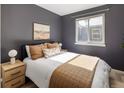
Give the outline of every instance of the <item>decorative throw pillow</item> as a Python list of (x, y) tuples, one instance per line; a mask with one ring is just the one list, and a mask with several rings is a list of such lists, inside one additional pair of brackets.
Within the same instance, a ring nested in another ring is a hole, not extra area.
[(47, 43), (48, 48), (55, 48), (60, 47), (58, 43)]
[(60, 53), (60, 48), (58, 47), (56, 48), (44, 49), (43, 50), (44, 55), (46, 58), (49, 57), (53, 56)]
[(38, 58), (44, 57), (43, 56), (43, 54), (41, 45), (33, 45), (29, 46), (30, 48), (31, 59), (32, 58), (34, 60)]
[(29, 45), (27, 45), (25, 46), (28, 57), (31, 58), (30, 50)]
[(41, 44), (41, 46), (42, 50), (47, 48), (47, 44)]
[(48, 48), (46, 42), (45, 44), (41, 44), (41, 47), (42, 51), (41, 52), (43, 53), (43, 57), (44, 55), (43, 50)]

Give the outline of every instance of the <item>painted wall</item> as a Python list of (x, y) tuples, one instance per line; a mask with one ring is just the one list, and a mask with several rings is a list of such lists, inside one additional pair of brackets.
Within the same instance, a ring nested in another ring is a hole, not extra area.
[[(50, 24), (51, 26), (51, 40), (58, 41), (62, 41), (63, 45), (63, 48), (67, 48), (69, 51), (86, 54), (90, 55), (97, 56), (104, 60), (110, 65), (114, 68), (122, 70), (124, 70), (124, 48), (122, 48), (120, 47), (122, 42), (124, 42), (123, 40), (124, 36), (124, 14), (123, 9), (124, 11), (124, 5), (107, 5), (100, 7), (95, 8), (71, 14), (61, 17), (53, 13), (39, 7), (35, 5), (2, 5), (2, 48), (1, 46), (2, 52), (2, 62), (5, 62), (9, 60), (8, 53), (9, 50), (15, 48), (13, 49), (17, 49), (19, 53), (18, 56), (19, 57), (20, 57), (20, 53), (19, 48), (21, 45), (31, 41), (32, 43), (32, 24), (33, 22), (37, 22), (45, 24)], [(71, 18), (71, 16), (94, 11), (104, 9), (109, 7), (110, 9), (110, 11), (106, 12), (106, 47), (87, 46), (75, 45), (75, 19)], [(33, 41), (36, 42), (41, 42), (39, 41)]]
[[(60, 32), (61, 34), (61, 18), (60, 16), (55, 14), (40, 7), (36, 5), (2, 5), (2, 49), (2, 62), (5, 62), (9, 60), (8, 53), (9, 50), (14, 49), (18, 50), (18, 57), (20, 57), (20, 53), (19, 49), (21, 45), (26, 43), (27, 42), (32, 41), (32, 23), (35, 22), (46, 24), (49, 24), (51, 28), (51, 40), (56, 41), (60, 41), (61, 39)], [(39, 41), (34, 41), (37, 42), (41, 42)]]
[[(114, 68), (117, 69), (124, 70), (124, 48), (121, 48), (121, 43), (124, 42), (123, 40), (124, 36), (124, 5), (106, 5), (104, 6), (95, 8), (83, 11), (78, 12), (76, 13), (70, 14), (62, 17), (62, 39), (63, 47), (68, 49), (70, 51), (80, 53), (96, 56), (97, 56), (104, 60), (110, 65)], [(110, 8), (110, 11), (106, 12), (106, 20), (105, 24), (106, 28), (105, 27), (106, 35), (106, 47), (89, 46), (77, 45), (73, 44), (75, 43), (75, 20), (72, 16), (81, 14), (98, 10), (105, 9), (107, 8)]]

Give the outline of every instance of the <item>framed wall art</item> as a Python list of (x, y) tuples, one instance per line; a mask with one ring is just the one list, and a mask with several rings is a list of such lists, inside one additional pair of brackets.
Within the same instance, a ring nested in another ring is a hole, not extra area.
[(38, 23), (33, 23), (33, 39), (36, 40), (43, 40), (50, 39), (50, 25), (46, 25)]

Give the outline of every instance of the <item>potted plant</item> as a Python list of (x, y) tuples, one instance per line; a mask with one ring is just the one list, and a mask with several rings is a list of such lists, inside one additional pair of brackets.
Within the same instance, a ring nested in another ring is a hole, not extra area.
[(122, 43), (122, 48), (124, 48), (124, 43)]

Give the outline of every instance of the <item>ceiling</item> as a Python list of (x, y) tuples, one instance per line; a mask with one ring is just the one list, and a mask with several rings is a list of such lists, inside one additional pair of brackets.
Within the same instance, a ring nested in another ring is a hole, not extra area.
[(88, 9), (96, 7), (103, 5), (104, 4), (39, 4), (37, 5), (52, 12), (57, 14), (61, 16), (76, 12)]

